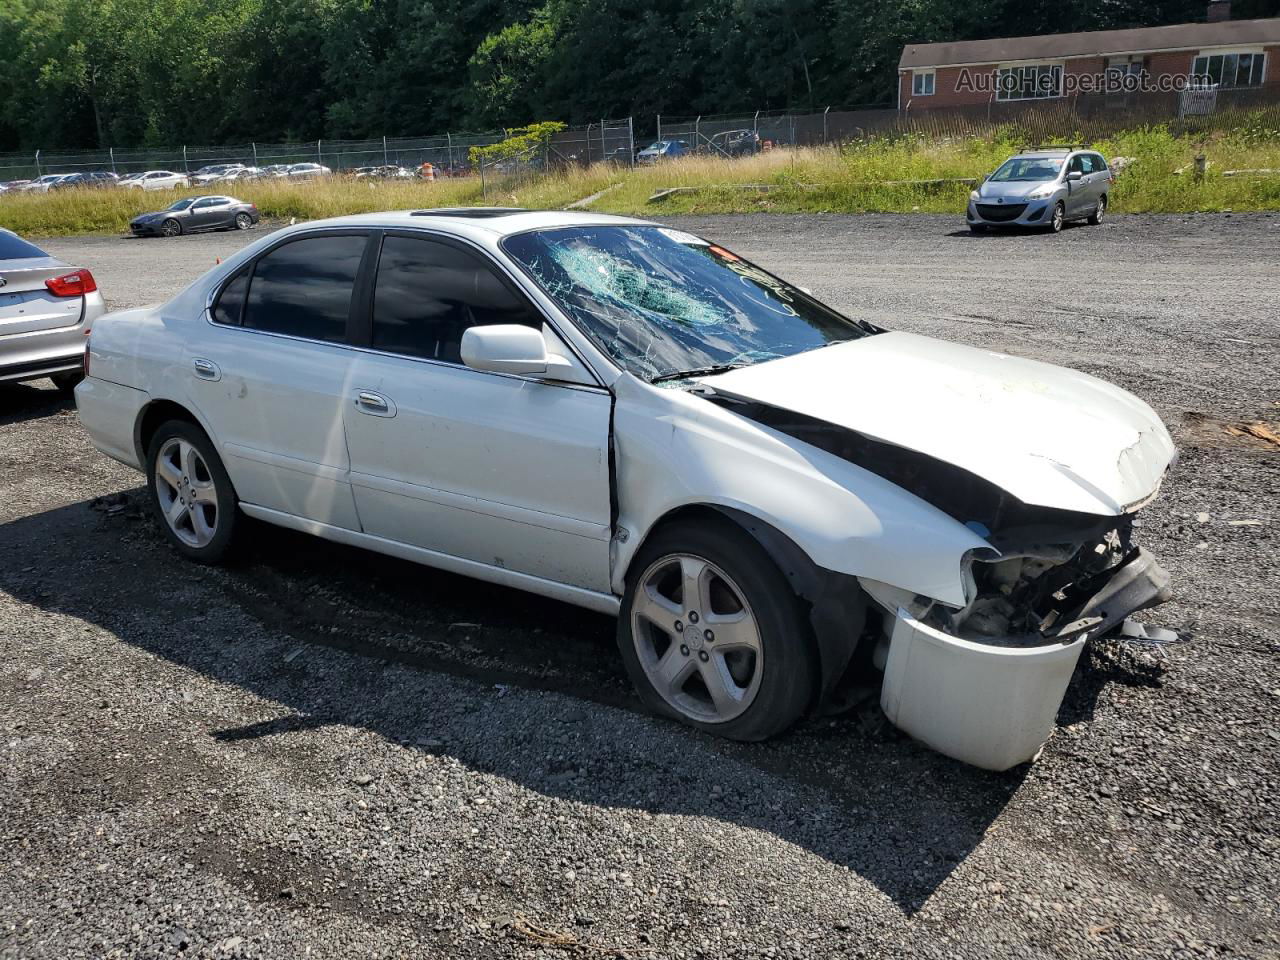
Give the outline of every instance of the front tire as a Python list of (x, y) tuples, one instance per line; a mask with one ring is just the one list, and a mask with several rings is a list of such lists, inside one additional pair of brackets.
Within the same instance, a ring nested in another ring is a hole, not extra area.
[(161, 226), (161, 234), (166, 237), (175, 237), (180, 235), (184, 232), (181, 223), (174, 219), (166, 219)]
[(1088, 223), (1095, 226), (1101, 223), (1106, 213), (1108, 202), (1106, 195), (1102, 195), (1099, 199), (1094, 212), (1088, 218)]
[(1059, 201), (1055, 204), (1049, 225), (1049, 231), (1053, 233), (1060, 233), (1065, 223), (1065, 207), (1062, 201)]
[(147, 483), (151, 503), (166, 539), (185, 557), (203, 563), (218, 563), (227, 557), (232, 548), (238, 517), (237, 496), (220, 458), (209, 439), (199, 427), (188, 421), (174, 420), (163, 423), (152, 437), (147, 456)]
[(745, 741), (765, 740), (792, 725), (810, 705), (816, 685), (817, 670), (811, 633), (800, 602), (777, 566), (755, 539), (727, 519), (695, 526), (673, 527), (657, 532), (633, 560), (618, 623), (618, 644), (628, 673), (648, 709), (718, 736)]

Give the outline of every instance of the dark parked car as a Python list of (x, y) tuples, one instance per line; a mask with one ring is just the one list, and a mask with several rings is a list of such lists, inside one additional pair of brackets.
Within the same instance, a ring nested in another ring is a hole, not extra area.
[(118, 181), (116, 174), (106, 171), (94, 171), (77, 173), (58, 181), (50, 186), (50, 190), (58, 190), (75, 187), (81, 188), (88, 187), (100, 187), (115, 186)]
[(685, 155), (691, 151), (687, 141), (666, 139), (668, 140), (657, 140), (636, 154), (636, 162), (642, 164), (651, 164), (663, 159), (671, 159)]
[(757, 131), (750, 129), (738, 129), (723, 132), (713, 135), (710, 139), (709, 152), (724, 156), (735, 157), (754, 154), (761, 150), (761, 140)]
[(130, 229), (135, 236), (177, 236), (182, 234), (221, 229), (248, 229), (259, 222), (260, 217), (256, 206), (231, 197), (214, 195), (182, 198), (165, 210), (140, 215), (131, 222)]

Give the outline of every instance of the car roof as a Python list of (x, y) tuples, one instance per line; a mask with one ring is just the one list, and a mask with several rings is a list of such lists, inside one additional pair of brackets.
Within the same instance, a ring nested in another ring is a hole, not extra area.
[(487, 207), (460, 207), (414, 210), (407, 210), (355, 215), (308, 222), (305, 228), (348, 226), (399, 228), (428, 226), (461, 235), (484, 233), (503, 237), (532, 230), (577, 226), (655, 225), (650, 221), (610, 215), (563, 211), (548, 211)]

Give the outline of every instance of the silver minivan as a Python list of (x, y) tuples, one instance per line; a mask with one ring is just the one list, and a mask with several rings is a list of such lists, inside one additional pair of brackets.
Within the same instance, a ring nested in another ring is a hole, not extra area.
[(971, 193), (967, 213), (968, 227), (975, 232), (982, 232), (991, 227), (1041, 227), (1058, 233), (1069, 220), (1086, 220), (1091, 224), (1099, 224), (1105, 215), (1115, 177), (1099, 151), (1060, 147), (1030, 149), (1011, 157)]
[(82, 378), (86, 336), (93, 320), (105, 313), (105, 302), (90, 271), (62, 262), (9, 230), (0, 229), (0, 383), (50, 377), (60, 389), (71, 389)]

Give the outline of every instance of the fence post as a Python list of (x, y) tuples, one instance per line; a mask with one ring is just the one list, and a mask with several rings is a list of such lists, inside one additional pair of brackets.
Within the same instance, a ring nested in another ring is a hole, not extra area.
[(753, 132), (758, 133), (758, 124), (759, 110), (757, 110), (754, 115), (753, 120)]
[(628, 166), (633, 168), (635, 161), (634, 134), (633, 121), (633, 117), (628, 116)]
[(189, 166), (187, 156), (187, 148), (184, 143), (182, 150), (184, 173), (189, 173)]
[(40, 156), (41, 152), (38, 148), (35, 153), (34, 161), (37, 179), (41, 176), (40, 167)]
[(114, 157), (114, 153), (113, 148), (109, 148), (109, 153), (111, 168), (114, 175), (117, 172)]
[(825, 144), (829, 142), (828, 124), (828, 115), (831, 108), (828, 106), (823, 113), (823, 143)]
[(661, 115), (660, 112), (657, 116), (657, 137), (660, 142), (663, 138), (662, 129)]
[(700, 114), (695, 120), (695, 130), (694, 149), (695, 151), (701, 147), (700, 141), (701, 137), (700, 132)]
[(389, 165), (388, 152), (387, 139), (385, 135), (383, 135), (382, 140), (383, 140), (384, 154), (384, 165)]
[(317, 163), (322, 165), (322, 154), (321, 141), (317, 139)]
[[(601, 161), (604, 162), (607, 160), (607, 148), (605, 124), (605, 120), (602, 119), (601, 135), (602, 153)], [(588, 162), (590, 152), (588, 149)]]
[(449, 163), (450, 171), (452, 172), (454, 168), (454, 159), (451, 133), (447, 131), (446, 134), (447, 139)]

